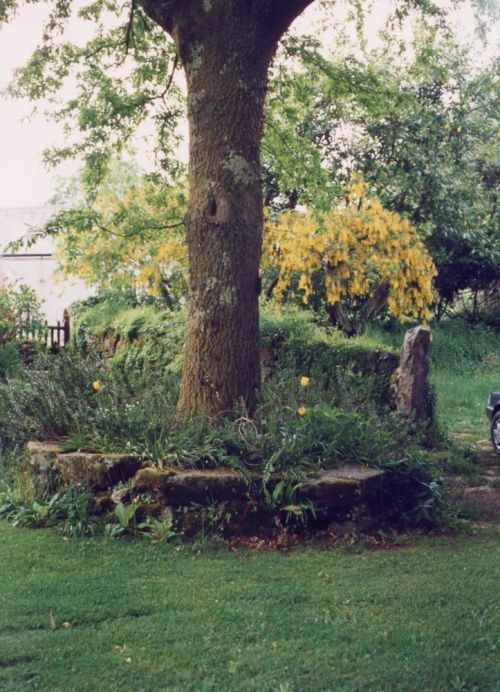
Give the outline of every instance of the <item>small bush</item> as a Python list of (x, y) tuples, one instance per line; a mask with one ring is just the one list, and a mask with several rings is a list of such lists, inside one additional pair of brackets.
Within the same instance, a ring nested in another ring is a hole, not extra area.
[(0, 344), (5, 344), (18, 338), (20, 327), (28, 317), (32, 326), (41, 325), (42, 321), (41, 305), (33, 289), (24, 284), (18, 285), (11, 283), (0, 277)]
[(0, 380), (4, 380), (7, 376), (11, 375), (17, 371), (21, 364), (21, 359), (19, 353), (19, 348), (17, 344), (11, 342), (0, 346)]
[(9, 283), (4, 279), (0, 279), (0, 381), (17, 371), (21, 364), (20, 350), (21, 346), (21, 328), (26, 325), (29, 320), (29, 330), (36, 331), (42, 328), (42, 317), (41, 305), (34, 291), (26, 285), (18, 285)]
[(386, 472), (384, 483), (384, 501), (389, 516), (399, 523), (405, 524), (409, 526), (421, 526), (429, 528), (440, 524), (444, 518), (445, 500), (441, 475), (434, 461), (429, 453), (417, 448), (409, 447), (402, 452), (389, 455), (386, 459), (379, 461), (379, 467)]
[(177, 382), (157, 378), (113, 368), (98, 357), (84, 357), (78, 352), (65, 351), (62, 355), (39, 354), (32, 364), (0, 386), (0, 440), (5, 446), (21, 445), (31, 438), (48, 439), (70, 436), (77, 436), (102, 449), (110, 451), (121, 450), (136, 451), (157, 457), (157, 448), (164, 446), (162, 441), (172, 417), (176, 400)]
[(27, 499), (19, 490), (3, 484), (0, 490), (0, 517), (4, 517), (11, 522), (13, 526), (21, 526), (31, 528), (41, 528), (57, 526), (63, 534), (75, 537), (80, 537), (94, 534), (97, 529), (97, 522), (92, 515), (93, 507), (93, 500), (91, 496), (71, 489), (62, 494), (57, 493), (48, 498)]

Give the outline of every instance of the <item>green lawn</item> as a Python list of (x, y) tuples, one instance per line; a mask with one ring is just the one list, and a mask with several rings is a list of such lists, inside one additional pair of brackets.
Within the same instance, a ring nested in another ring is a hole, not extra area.
[[(500, 686), (498, 611), (499, 543), (493, 537), (426, 540), (413, 547), (395, 551), (348, 553), (341, 550), (299, 549), (287, 555), (263, 552), (193, 551), (192, 546), (153, 548), (146, 545), (98, 540), (65, 540), (53, 532), (17, 529), (0, 522), (0, 688), (23, 690), (436, 690), (465, 689), (498, 690)], [(49, 609), (57, 620), (57, 631), (49, 629)]]
[(491, 391), (500, 389), (500, 359), (496, 365), (489, 364), (479, 365), (474, 368), (465, 368), (461, 371), (449, 369), (437, 369), (432, 374), (432, 382), (436, 389), (437, 397), (437, 418), (456, 442), (464, 445), (482, 442), (488, 443), (490, 433), (485, 411), (486, 402), (488, 395)]

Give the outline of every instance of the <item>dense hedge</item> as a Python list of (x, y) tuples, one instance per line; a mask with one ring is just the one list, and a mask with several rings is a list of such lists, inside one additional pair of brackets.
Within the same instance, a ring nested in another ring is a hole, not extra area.
[(384, 405), (388, 403), (389, 382), (392, 374), (397, 366), (399, 358), (396, 352), (364, 337), (348, 338), (336, 330), (322, 328), (315, 324), (311, 313), (293, 308), (279, 310), (267, 308), (262, 311), (261, 320), (261, 335), (263, 352), (276, 360), (280, 370), (285, 372), (306, 373), (321, 383), (325, 390), (330, 389), (336, 396), (335, 405), (343, 405), (342, 395), (355, 389), (357, 399)]
[[(281, 372), (287, 377), (306, 374), (312, 377), (326, 390), (332, 390), (336, 405), (341, 405), (347, 389), (356, 388), (356, 399), (382, 405), (388, 404), (389, 380), (398, 363), (398, 355), (394, 350), (366, 337), (349, 339), (337, 331), (317, 326), (311, 313), (292, 307), (277, 308), (264, 305), (261, 311), (261, 338), (264, 376)], [(176, 311), (160, 310), (150, 304), (135, 307), (110, 305), (102, 302), (78, 308), (74, 316), (73, 338), (76, 344), (110, 357), (117, 364), (129, 368), (160, 368), (163, 372), (180, 373), (182, 366), (182, 348), (185, 336), (186, 314), (184, 310)]]

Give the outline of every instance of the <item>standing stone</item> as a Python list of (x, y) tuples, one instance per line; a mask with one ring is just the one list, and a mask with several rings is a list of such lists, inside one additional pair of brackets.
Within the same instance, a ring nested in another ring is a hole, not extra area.
[(428, 352), (430, 341), (430, 331), (421, 325), (408, 330), (405, 336), (400, 359), (400, 363), (396, 373), (396, 389), (395, 396), (397, 409), (410, 418), (420, 423), (431, 422), (433, 418), (433, 395), (428, 380), (429, 365), (428, 360)]

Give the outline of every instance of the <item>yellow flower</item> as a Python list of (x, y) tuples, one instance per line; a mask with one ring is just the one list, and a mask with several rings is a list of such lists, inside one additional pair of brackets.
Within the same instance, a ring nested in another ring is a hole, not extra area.
[(300, 385), (303, 387), (308, 387), (310, 383), (310, 378), (306, 376), (302, 376), (300, 381)]
[(298, 416), (304, 416), (306, 412), (306, 410), (304, 406), (299, 406), (301, 407), (297, 408), (296, 412)]
[(93, 389), (98, 393), (101, 388), (101, 383), (98, 379), (96, 382), (95, 380), (92, 384)]

